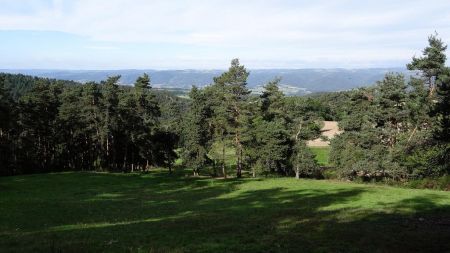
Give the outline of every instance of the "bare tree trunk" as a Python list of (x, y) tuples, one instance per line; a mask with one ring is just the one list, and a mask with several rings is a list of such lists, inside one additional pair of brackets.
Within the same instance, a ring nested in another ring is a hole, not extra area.
[(295, 175), (296, 179), (300, 179), (300, 173), (299, 166), (296, 166)]
[(414, 135), (415, 135), (416, 132), (418, 127), (418, 125), (417, 123), (413, 131), (409, 137), (407, 142), (409, 143)]

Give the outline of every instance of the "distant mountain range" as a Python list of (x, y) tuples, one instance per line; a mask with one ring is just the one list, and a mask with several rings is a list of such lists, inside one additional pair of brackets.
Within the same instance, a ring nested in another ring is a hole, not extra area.
[[(367, 69), (258, 69), (250, 70), (250, 75), (248, 81), (248, 85), (253, 91), (257, 93), (261, 91), (263, 85), (277, 77), (281, 77), (281, 87), (284, 92), (291, 95), (298, 94), (304, 94), (316, 92), (338, 91), (371, 85), (382, 79), (386, 73), (393, 72), (403, 73), (407, 77), (411, 76), (413, 72), (408, 71), (404, 68), (369, 68)], [(13, 73), (18, 73), (42, 77), (69, 80), (77, 81), (81, 82), (105, 80), (108, 76), (118, 75), (122, 76), (120, 80), (122, 84), (133, 84), (137, 77), (145, 73), (151, 76), (152, 85), (157, 88), (166, 88), (189, 89), (193, 84), (202, 87), (213, 82), (213, 77), (220, 75), (225, 70), (113, 70), (48, 70), (26, 69), (0, 69), (0, 72)]]

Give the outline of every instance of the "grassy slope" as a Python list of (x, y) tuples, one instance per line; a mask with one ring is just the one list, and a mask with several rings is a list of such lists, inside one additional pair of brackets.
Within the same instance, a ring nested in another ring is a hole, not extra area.
[(0, 251), (59, 252), (113, 251), (154, 252), (296, 252), (300, 251), (335, 252), (450, 252), (450, 192), (405, 189), (327, 181), (297, 180), (291, 178), (226, 180), (184, 178), (180, 176), (169, 176), (164, 173), (153, 173), (145, 175), (128, 174), (64, 173), (0, 178)]
[(316, 159), (320, 165), (324, 166), (328, 166), (329, 164), (329, 159), (330, 147), (309, 147), (316, 156)]

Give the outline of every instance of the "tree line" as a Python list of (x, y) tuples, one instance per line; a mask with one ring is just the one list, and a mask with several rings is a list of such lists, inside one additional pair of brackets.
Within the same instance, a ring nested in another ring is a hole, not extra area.
[[(120, 86), (118, 82), (121, 76), (113, 76), (100, 83), (90, 82), (85, 84), (41, 78), (33, 78), (20, 75), (1, 74), (0, 79), (0, 153), (1, 175), (73, 170), (120, 171), (141, 171), (153, 166), (162, 166), (171, 167), (176, 156), (174, 149), (178, 141), (176, 116), (181, 114), (182, 102), (175, 97), (162, 93), (157, 96), (151, 89), (149, 76), (145, 74), (137, 79), (133, 87)], [(11, 85), (18, 82), (17, 86)]]
[[(119, 85), (120, 76), (113, 76), (100, 83), (92, 82), (81, 84), (73, 82), (4, 74), (0, 75), (0, 144), (2, 175), (69, 170), (119, 171), (124, 172), (144, 171), (156, 166), (172, 168), (177, 158), (181, 158), (184, 167), (192, 169), (194, 176), (208, 170), (212, 175), (227, 177), (231, 170), (237, 178), (248, 172), (251, 176), (274, 175), (322, 178), (323, 171), (305, 142), (320, 137), (321, 120), (337, 120), (343, 133), (331, 141), (331, 161), (337, 174), (342, 178), (372, 180), (407, 180), (412, 178), (435, 177), (450, 174), (450, 69), (446, 67), (445, 44), (434, 35), (429, 37), (429, 46), (425, 48), (421, 57), (414, 57), (407, 68), (419, 74), (407, 80), (402, 74), (390, 73), (374, 86), (342, 92), (321, 94), (305, 97), (286, 97), (279, 87), (280, 79), (276, 78), (265, 85), (262, 94), (252, 94), (247, 86), (248, 70), (236, 59), (232, 60), (229, 69), (204, 88), (193, 87), (189, 93), (189, 100), (152, 90), (149, 76), (145, 74), (137, 79), (132, 87)], [(231, 151), (233, 166), (228, 166)]]

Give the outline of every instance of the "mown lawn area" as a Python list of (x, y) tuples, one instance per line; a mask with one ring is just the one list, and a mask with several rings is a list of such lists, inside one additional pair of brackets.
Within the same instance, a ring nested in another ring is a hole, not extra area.
[(0, 178), (0, 252), (450, 252), (450, 192), (406, 189), (331, 181), (307, 180), (296, 180), (292, 178), (252, 179), (218, 179), (185, 177), (183, 171), (177, 175), (169, 175), (164, 171), (145, 174), (66, 173), (8, 177)]

